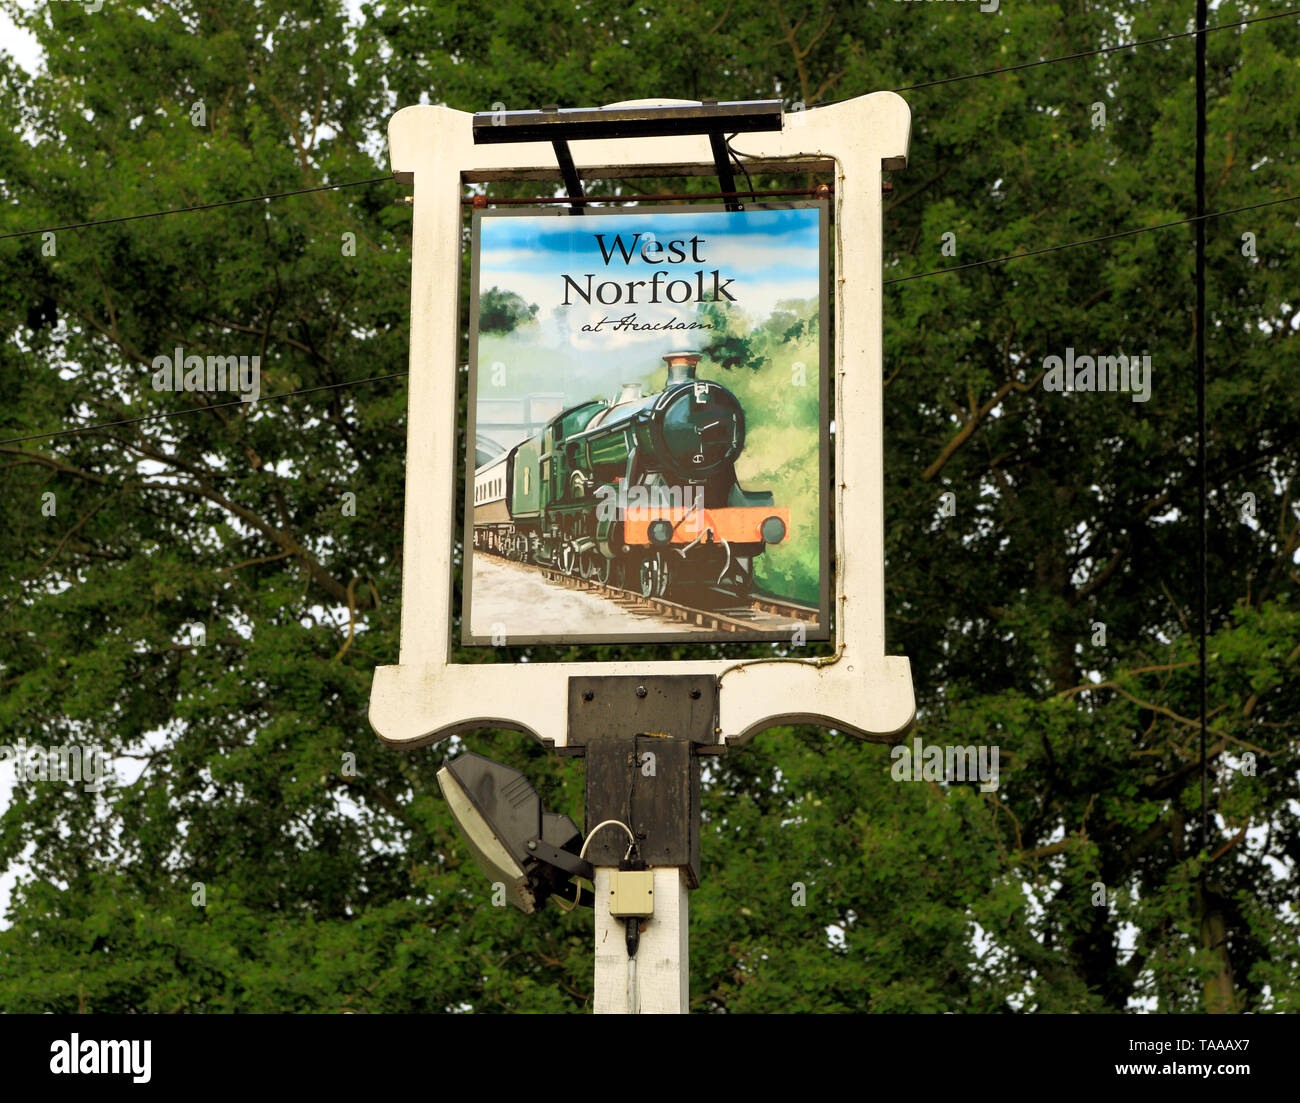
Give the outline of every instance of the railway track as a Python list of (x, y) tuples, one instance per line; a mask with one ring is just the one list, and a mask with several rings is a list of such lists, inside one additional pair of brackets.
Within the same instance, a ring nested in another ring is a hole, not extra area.
[(518, 565), (540, 571), (548, 581), (557, 582), (569, 588), (599, 594), (634, 612), (652, 612), (666, 619), (688, 623), (714, 630), (747, 633), (758, 631), (789, 631), (800, 621), (808, 628), (817, 627), (819, 620), (819, 609), (763, 595), (753, 596), (748, 604), (712, 609), (697, 608), (593, 580), (584, 580), (552, 568), (514, 561)]

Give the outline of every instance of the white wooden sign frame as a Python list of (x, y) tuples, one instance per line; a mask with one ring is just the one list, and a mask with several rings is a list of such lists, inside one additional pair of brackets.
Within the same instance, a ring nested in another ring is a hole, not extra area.
[[(558, 175), (549, 142), (474, 145), (471, 114), (435, 105), (402, 108), (389, 123), (391, 163), (398, 178), (413, 182), (412, 291), (402, 608), (399, 664), (376, 668), (368, 716), (379, 737), (390, 746), (417, 747), (472, 728), (507, 728), (528, 731), (555, 748), (566, 745), (569, 676), (712, 674), (719, 678), (719, 742), (740, 743), (776, 723), (811, 723), (837, 728), (873, 742), (892, 742), (915, 721), (914, 695), (908, 659), (885, 654), (882, 366), (882, 170), (905, 168), (910, 132), (910, 108), (897, 94), (880, 92), (785, 116), (780, 132), (741, 135), (731, 143), (740, 154), (789, 164), (834, 168), (834, 333), (836, 574), (834, 578), (835, 654), (829, 657), (596, 663), (450, 663), (453, 572), (449, 558), (454, 539), (458, 357), (463, 195), (466, 182), (511, 178), (555, 179)], [(583, 177), (610, 178), (672, 165), (683, 174), (712, 174), (714, 162), (707, 135), (573, 141), (572, 158)]]

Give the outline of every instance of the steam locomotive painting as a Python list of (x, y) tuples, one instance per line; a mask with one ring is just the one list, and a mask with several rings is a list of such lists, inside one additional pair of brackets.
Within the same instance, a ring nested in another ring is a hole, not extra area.
[(745, 445), (745, 414), (738, 399), (720, 383), (696, 379), (699, 352), (667, 353), (668, 374), (664, 390), (644, 397), (638, 384), (627, 384), (616, 401), (593, 400), (562, 411), (541, 431), (475, 471), (473, 548), (556, 569), (573, 576), (638, 590), (642, 595), (692, 601), (743, 600), (752, 591), (754, 558), (788, 538), (790, 510), (776, 505), (772, 491), (742, 489), (734, 465)]
[(829, 478), (829, 376), (821, 324), (829, 300), (828, 235), (824, 203), (750, 204), (742, 211), (695, 205), (584, 210), (578, 217), (562, 208), (475, 210), (471, 225), (468, 408), (460, 617), (462, 643), (471, 646), (669, 641), (754, 643), (829, 639), (830, 522), (824, 490)]

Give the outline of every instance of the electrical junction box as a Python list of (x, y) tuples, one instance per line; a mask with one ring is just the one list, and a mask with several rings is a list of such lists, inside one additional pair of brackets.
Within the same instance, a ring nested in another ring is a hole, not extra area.
[(610, 876), (610, 915), (617, 918), (640, 917), (649, 917), (653, 915), (653, 893), (654, 875), (653, 870), (636, 871), (613, 870)]

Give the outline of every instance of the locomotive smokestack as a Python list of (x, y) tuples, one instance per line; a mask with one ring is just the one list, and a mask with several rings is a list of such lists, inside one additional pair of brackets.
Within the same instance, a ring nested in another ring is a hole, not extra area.
[(695, 379), (696, 375), (696, 366), (702, 357), (702, 353), (695, 351), (679, 351), (667, 353), (662, 357), (668, 363), (668, 372), (666, 386), (670, 386)]

